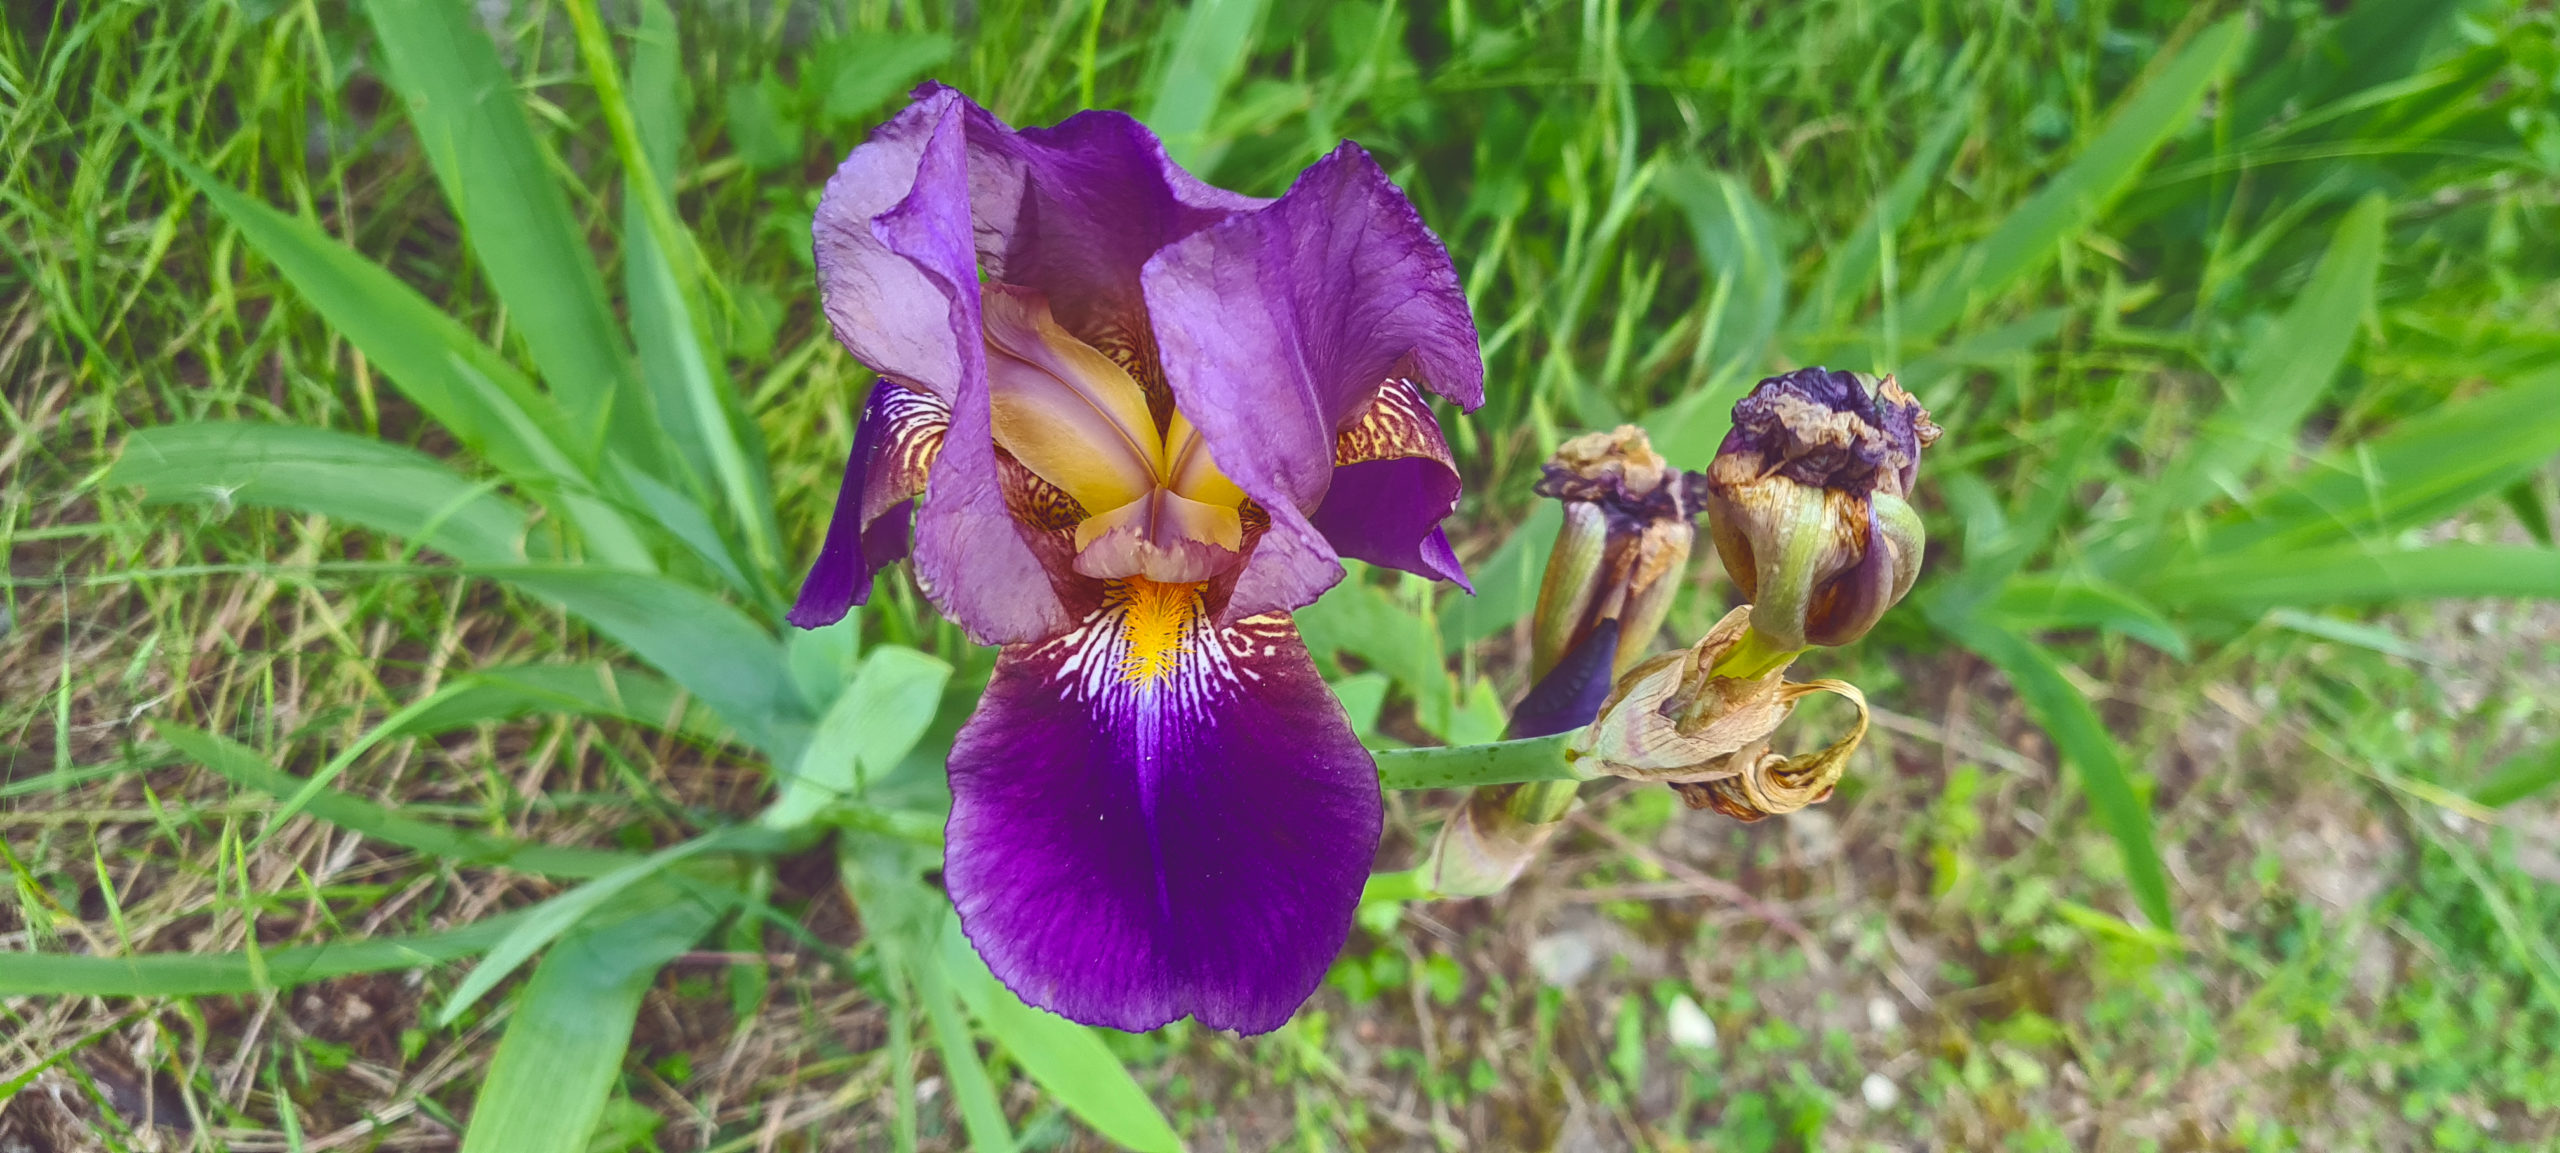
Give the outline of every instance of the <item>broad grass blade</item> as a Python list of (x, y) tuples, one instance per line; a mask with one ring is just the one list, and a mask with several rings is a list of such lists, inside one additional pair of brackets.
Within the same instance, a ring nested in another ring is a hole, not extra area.
[(412, 710), (397, 732), (406, 735), (431, 735), (486, 722), (504, 721), (539, 712), (628, 721), (709, 742), (720, 736), (720, 725), (689, 706), (684, 693), (666, 679), (649, 672), (600, 662), (584, 664), (536, 664), (487, 667), (463, 676), (435, 694), (431, 704)]
[(2007, 627), (2027, 634), (2050, 630), (2094, 627), (2130, 637), (2181, 660), (2192, 659), (2192, 650), (2184, 634), (2158, 608), (2120, 587), (2096, 579), (2055, 577), (2047, 573), (2010, 577), (1987, 609)]
[(670, 198), (680, 131), (673, 102), (662, 98), (675, 82), (676, 27), (661, 3), (642, 4), (642, 34), (634, 49), (634, 76), (659, 89), (626, 96), (601, 20), (590, 2), (569, 4), (584, 61), (601, 102), (625, 176), (625, 279), (647, 380), (662, 415), (679, 434), (680, 456), (701, 473), (729, 508), (754, 568), (767, 575), (780, 571), (779, 539), (761, 440), (737, 399), (709, 328), (710, 311), (701, 291), (709, 275)]
[(2380, 540), (2407, 529), (2430, 524), (2502, 491), (2560, 453), (2560, 372), (2544, 372), (2492, 394), (2445, 407), (2331, 455), (2296, 477), (2262, 492), (2245, 510), (2208, 529), (2194, 551), (2206, 556), (2252, 551), (2273, 555), (2304, 550), (2350, 538)]
[(1091, 1029), (1026, 1004), (996, 980), (951, 918), (944, 928), (939, 960), (951, 985), (970, 1012), (1001, 1049), (1061, 1105), (1109, 1141), (1140, 1153), (1178, 1153), (1182, 1146), (1178, 1134), (1127, 1069)]
[(417, 851), (461, 865), (500, 867), (528, 873), (571, 878), (598, 877), (638, 862), (641, 858), (625, 853), (579, 848), (532, 845), (401, 816), (374, 802), (338, 790), (312, 788), (314, 781), (280, 771), (255, 751), (220, 736), (165, 721), (155, 724), (156, 733), (181, 753), (239, 786), (282, 799), (303, 798), (300, 811), (365, 837)]
[(277, 508), (318, 514), (429, 548), (465, 563), (523, 563), (529, 516), (527, 510), (493, 491), (492, 482), (474, 481), (415, 449), (320, 428), (279, 424), (210, 422), (146, 427), (133, 432), (105, 478), (108, 483), (142, 489), (150, 502), (206, 501)]
[(566, 567), (485, 567), (470, 570), (557, 603), (684, 687), (738, 731), (739, 737), (783, 764), (795, 761), (808, 731), (779, 641), (734, 607), (696, 588), (649, 574)]
[(925, 1010), (936, 1049), (942, 1058), (943, 1070), (974, 1150), (984, 1153), (1009, 1153), (1017, 1146), (987, 1071), (934, 947), (928, 941), (920, 953), (899, 949), (896, 955), (905, 962), (919, 1000)]
[(2019, 282), (2043, 269), (2063, 242), (2096, 223), (2134, 181), (2157, 150), (2191, 120), (2209, 90), (2237, 58), (2246, 38), (2248, 17), (2237, 14), (2206, 29), (2122, 100), (2099, 135), (2087, 143), (2063, 171), (2008, 215), (1991, 235), (1936, 270), (1902, 314), (1903, 337), (1914, 343), (1931, 342), (1965, 316), (1977, 302), (2000, 298)]
[(1707, 379), (1716, 380), (1753, 370), (1763, 363), (1785, 312), (1787, 261), (1769, 211), (1742, 181), (1693, 161), (1669, 165), (1658, 178), (1661, 190), (1686, 216), (1714, 294), (1713, 326), (1700, 337), (1710, 348)]
[(2483, 783), (2472, 791), (2471, 798), (2484, 806), (2503, 807), (2544, 791), (2560, 781), (2560, 743), (2552, 743), (2516, 756), (2498, 766)]
[(2065, 678), (2056, 659), (2040, 646), (2010, 631), (1966, 617), (1936, 621), (1966, 646), (2006, 673), (2019, 695), (2065, 757), (2078, 771), (2095, 816), (2117, 841), (2133, 896), (2155, 928), (2175, 932), (2167, 873), (2156, 848), (2150, 811), (2134, 788), (2124, 754), (2089, 701)]
[(152, 136), (165, 156), (319, 312), (401, 388), (403, 394), (475, 452), (509, 474), (567, 482), (587, 478), (587, 470), (563, 451), (566, 416), (506, 361), (406, 284), (306, 221), (289, 216), (232, 189)]
[(524, 914), (507, 912), (456, 929), (408, 937), (393, 937), (261, 950), (255, 960), (243, 952), (216, 954), (156, 953), (125, 958), (0, 951), (0, 996), (96, 996), (159, 997), (231, 995), (285, 988), (351, 974), (419, 969), (482, 953), (513, 930)]
[(2250, 612), (2280, 606), (2383, 603), (2405, 600), (2478, 597), (2560, 598), (2560, 551), (2536, 547), (2448, 544), (2425, 548), (2397, 550), (2351, 546), (2296, 552), (2263, 551), (2189, 562), (2158, 572), (2144, 587), (2158, 600), (2186, 607)]
[(1167, 152), (1173, 159), (1205, 178), (1224, 146), (1209, 136), (1226, 91), (1251, 52), (1267, 0), (1192, 0), (1190, 6), (1167, 18), (1181, 21), (1172, 49), (1156, 79), (1143, 121), (1162, 139)]
[(2352, 347), (2363, 318), (2371, 309), (2382, 255), (2387, 202), (2379, 193), (2365, 196), (2344, 219), (2307, 287), (2273, 329), (2255, 341), (2242, 361), (2226, 405), (2147, 490), (2144, 508), (2131, 519), (2137, 523), (2166, 524), (2177, 512), (2207, 502), (2216, 492), (2239, 493), (2260, 467), (2289, 453), (2305, 415), (2326, 391)]
[(704, 506), (693, 497), (629, 464), (625, 458), (615, 457), (608, 465), (639, 508), (645, 511), (660, 530), (686, 548), (703, 567), (724, 586), (742, 596), (771, 603), (772, 616), (780, 616), (783, 608), (767, 583), (750, 577)]
[(893, 770), (914, 747), (933, 722), (952, 666), (917, 649), (884, 645), (866, 656), (858, 673), (821, 718), (792, 772), (781, 782), (779, 795), (760, 820), (770, 828), (793, 828), (807, 823), (830, 803), (859, 796), (867, 783)]
[(581, 442), (565, 433), (567, 421), (556, 405), (492, 350), (398, 279), (306, 222), (286, 215), (233, 190), (138, 126), (135, 131), (159, 150), (323, 316), (399, 386), (403, 394), (475, 453), (520, 483), (561, 494), (564, 509), (598, 559), (620, 567), (649, 569), (655, 566), (632, 524), (593, 495), (592, 460), (574, 459), (567, 447)]
[(448, 996), (434, 1018), (437, 1027), (447, 1027), (516, 968), (552, 942), (579, 929), (613, 925), (618, 912), (664, 902), (725, 907), (722, 900), (734, 900), (735, 893), (720, 893), (716, 887), (671, 874), (669, 870), (696, 855), (739, 847), (759, 836), (760, 831), (739, 826), (698, 837), (636, 860), (526, 910), (526, 916), (490, 948), (487, 955)]
[(493, 43), (468, 6), (445, 0), (372, 0), (365, 6), (378, 34), (388, 77), (409, 112), (409, 120), (475, 255), (565, 415), (581, 458), (599, 460), (605, 443), (642, 462), (659, 456), (659, 437), (588, 243)]
[(537, 967), (527, 983), (491, 1060), (461, 1145), (462, 1153), (584, 1153), (622, 1066), (642, 999), (661, 968), (707, 934), (734, 904), (734, 894), (656, 884), (620, 904), (614, 917), (601, 917), (562, 938)]
[[(693, 324), (651, 230), (649, 210), (638, 198), (626, 195), (622, 200), (623, 285), (642, 378), (653, 398), (658, 420), (676, 454), (672, 464), (685, 471), (689, 487), (708, 496), (719, 474), (692, 387), (696, 378), (708, 375), (695, 363), (703, 354), (692, 338)], [(640, 23), (632, 38), (630, 110), (635, 132), (657, 188), (673, 187), (682, 140), (683, 90), (677, 31), (671, 11), (655, 0), (639, 4)]]

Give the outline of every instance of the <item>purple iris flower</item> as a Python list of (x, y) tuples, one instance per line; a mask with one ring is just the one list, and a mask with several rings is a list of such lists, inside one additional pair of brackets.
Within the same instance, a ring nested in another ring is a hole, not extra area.
[(867, 597), (875, 570), (911, 552), (922, 591), (978, 642), (1003, 646), (991, 683), (952, 750), (945, 879), (967, 935), (998, 976), (1023, 999), (1086, 1023), (1143, 1031), (1185, 1016), (1249, 1034), (1277, 1028), (1312, 991), (1342, 944), (1382, 828), (1376, 772), (1287, 617), (1342, 578), (1341, 556), (1465, 583), (1440, 522), (1455, 509), (1461, 482), (1424, 393), (1475, 408), (1483, 371), (1472, 320), (1446, 250), (1371, 157), (1346, 142), (1271, 201), (1211, 188), (1171, 162), (1149, 130), (1118, 112), (1084, 112), (1052, 128), (1015, 132), (953, 90), (930, 84), (838, 168), (814, 219), (817, 264), (827, 318), (854, 357), (877, 372), (826, 542), (789, 619), (804, 628), (830, 623)]

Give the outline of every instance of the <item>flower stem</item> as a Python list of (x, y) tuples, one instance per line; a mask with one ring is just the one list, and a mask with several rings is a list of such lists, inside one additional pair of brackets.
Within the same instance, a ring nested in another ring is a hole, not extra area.
[(1742, 680), (1756, 679), (1786, 666), (1807, 650), (1803, 648), (1785, 648), (1770, 640), (1756, 628), (1747, 627), (1740, 639), (1716, 661), (1709, 671), (1711, 676)]
[(1377, 750), (1375, 756), (1382, 787), (1390, 789), (1452, 788), (1532, 782), (1579, 782), (1563, 755), (1569, 734), (1471, 745)]

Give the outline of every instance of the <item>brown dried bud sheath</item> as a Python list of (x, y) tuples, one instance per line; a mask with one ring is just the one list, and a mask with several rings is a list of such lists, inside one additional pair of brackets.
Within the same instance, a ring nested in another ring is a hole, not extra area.
[(1564, 503), (1565, 521), (1551, 556), (1534, 617), (1532, 675), (1541, 678), (1603, 621), (1618, 622), (1611, 673), (1622, 673), (1641, 657), (1658, 632), (1685, 574), (1705, 489), (1705, 477), (1673, 469), (1652, 449), (1642, 429), (1627, 424), (1607, 433), (1590, 433), (1566, 441), (1551, 458), (1535, 491)]

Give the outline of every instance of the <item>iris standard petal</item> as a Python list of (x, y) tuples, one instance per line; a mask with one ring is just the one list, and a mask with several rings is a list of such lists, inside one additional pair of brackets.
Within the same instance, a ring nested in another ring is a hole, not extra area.
[[(962, 132), (965, 101), (955, 91), (937, 90), (918, 99), (853, 150), (829, 180), (812, 221), (813, 248), (823, 309), (837, 338), (858, 361), (883, 375), (904, 379), (947, 400), (957, 395), (963, 343), (951, 329), (945, 296), (928, 270), (891, 248), (873, 229), (874, 220), (908, 200), (915, 191), (927, 143), (946, 127)], [(959, 208), (968, 209), (964, 180)]]
[(911, 104), (852, 151), (828, 183), (812, 226), (824, 308), (839, 340), (864, 364), (952, 398), (962, 364), (927, 273), (875, 235), (871, 224), (911, 194), (926, 143), (946, 121), (957, 121), (967, 174), (962, 207), (974, 222), (976, 263), (991, 279), (1034, 289), (1051, 298), (1065, 327), (1129, 365), (1123, 354), (1148, 343), (1138, 277), (1144, 261), (1163, 245), (1227, 217), (1269, 202), (1210, 187), (1173, 164), (1150, 131), (1122, 113), (1087, 111), (1051, 128), (1016, 132), (951, 88), (929, 82), (916, 88)]
[(822, 548), (787, 619), (795, 626), (812, 629), (839, 621), (853, 605), (866, 603), (875, 572), (907, 554), (911, 541), (913, 499), (921, 490), (950, 425), (950, 409), (938, 397), (885, 379), (875, 385), (864, 407), (834, 512)]
[(1221, 469), (1269, 512), (1272, 520), (1224, 611), (1232, 618), (1308, 604), (1342, 573), (1332, 548), (1306, 517), (1322, 504), (1333, 478), (1335, 437), (1375, 399), (1380, 382), (1395, 374), (1472, 410), (1482, 399), (1482, 367), (1472, 320), (1448, 253), (1385, 174), (1359, 147), (1347, 143), (1303, 173), (1287, 194), (1267, 207), (1226, 220), (1175, 242), (1148, 261), (1142, 280), (1164, 371), (1177, 405), (1206, 437)]
[(975, 106), (973, 142), (988, 173), (980, 179), (975, 211), (981, 223), (983, 260), (991, 278), (1044, 293), (1063, 327), (1135, 372), (1152, 371), (1154, 342), (1146, 321), (1138, 274), (1147, 259), (1166, 244), (1268, 201), (1218, 189), (1193, 177), (1168, 158), (1156, 137), (1135, 119), (1114, 111), (1084, 111), (1053, 127), (1013, 132)]
[(1044, 639), (1068, 630), (1077, 618), (1054, 591), (1045, 567), (1006, 504), (993, 435), (975, 235), (970, 210), (970, 178), (966, 108), (952, 104), (934, 127), (921, 152), (910, 194), (869, 223), (885, 249), (920, 271), (924, 288), (944, 306), (937, 322), (955, 343), (957, 371), (946, 383), (953, 418), (928, 477), (926, 495), (915, 522), (914, 560), (916, 581), (936, 606), (980, 643), (1001, 644)]
[(979, 708), (959, 733), (949, 764), (954, 803), (947, 834), (945, 879), (968, 936), (996, 974), (1023, 999), (1079, 1021), (1130, 1030), (1150, 1029), (1188, 1015), (1210, 1026), (1257, 1034), (1283, 1024), (1316, 986), (1343, 943), (1382, 829), (1382, 803), (1373, 763), (1315, 670), (1291, 622), (1277, 614), (1214, 627), (1194, 589), (1134, 582), (1117, 585), (1100, 610), (1057, 640), (1005, 649)]

